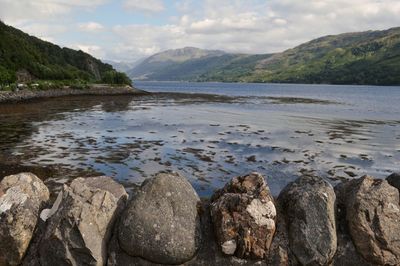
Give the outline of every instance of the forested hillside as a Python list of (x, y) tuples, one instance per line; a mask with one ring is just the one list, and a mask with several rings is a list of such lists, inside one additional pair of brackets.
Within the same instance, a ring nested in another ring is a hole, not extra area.
[(16, 82), (18, 77), (18, 73), (22, 72), (25, 76), (29, 75), (28, 79), (37, 80), (72, 81), (95, 82), (102, 82), (124, 84), (130, 84), (131, 82), (124, 73), (116, 72), (111, 65), (103, 63), (99, 60), (86, 53), (67, 48), (62, 48), (58, 46), (29, 35), (19, 30), (7, 25), (0, 21), (0, 84), (4, 84)]
[(231, 77), (225, 74), (215, 75), (204, 74), (203, 79), (208, 80), (221, 80), (221, 81), (233, 79), (237, 81), (252, 82), (272, 82), (305, 83), (351, 84), (391, 85), (400, 84), (400, 28), (394, 28), (383, 31), (372, 31), (356, 33), (348, 33), (339, 35), (322, 37), (281, 53), (276, 54), (264, 60), (259, 60), (256, 65), (251, 71), (250, 75), (242, 77)]

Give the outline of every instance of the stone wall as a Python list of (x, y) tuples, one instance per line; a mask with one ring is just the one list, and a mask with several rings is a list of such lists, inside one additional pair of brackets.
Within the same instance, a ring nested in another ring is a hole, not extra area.
[(385, 181), (366, 176), (339, 184), (334, 188), (322, 178), (311, 176), (304, 176), (289, 184), (276, 199), (272, 197), (264, 177), (257, 173), (234, 178), (208, 200), (201, 200), (186, 178), (174, 173), (161, 173), (144, 182), (129, 201), (125, 189), (109, 177), (77, 178), (64, 187), (53, 204), (49, 205), (49, 192), (41, 180), (32, 174), (24, 173), (17, 175), (5, 177), (0, 184), (0, 265), (210, 265), (400, 265), (400, 234), (399, 175), (393, 174)]

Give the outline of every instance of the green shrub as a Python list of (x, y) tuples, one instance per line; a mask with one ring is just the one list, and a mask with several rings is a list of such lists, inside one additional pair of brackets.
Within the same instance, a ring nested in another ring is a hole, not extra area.
[(15, 82), (16, 80), (15, 72), (9, 70), (1, 66), (0, 67), (0, 84), (9, 84)]
[(123, 73), (115, 71), (108, 71), (104, 73), (104, 74), (101, 81), (103, 83), (109, 84), (124, 85), (132, 85), (132, 82), (125, 73)]

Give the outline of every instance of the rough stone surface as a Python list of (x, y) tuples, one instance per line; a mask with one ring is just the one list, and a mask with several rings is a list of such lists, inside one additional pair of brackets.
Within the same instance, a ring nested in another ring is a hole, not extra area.
[(223, 189), (216, 192), (212, 198), (211, 215), (218, 243), (220, 245), (222, 252), (228, 255), (234, 255), (240, 258), (263, 259), (268, 252), (275, 232), (276, 212), (274, 202), (263, 176), (257, 173), (251, 173), (250, 175), (233, 178)]
[(358, 251), (365, 259), (373, 264), (384, 265), (400, 265), (400, 218), (399, 191), (384, 180), (375, 179), (369, 176), (365, 176), (359, 179), (352, 180), (346, 183), (344, 188), (346, 200), (346, 218), (349, 230), (355, 246)]
[(346, 200), (344, 188), (346, 183), (339, 183), (335, 188), (337, 207), (337, 237), (338, 245), (336, 253), (333, 259), (332, 266), (350, 266), (359, 265), (368, 266), (372, 265), (365, 260), (357, 251), (352, 241), (348, 228), (346, 220)]
[(284, 214), (281, 206), (278, 200), (276, 203), (277, 214), (277, 218), (276, 225), (277, 225), (276, 232), (270, 247), (269, 253), (266, 258), (267, 265), (276, 266), (289, 266), (299, 265), (296, 258), (290, 249), (288, 232)]
[[(234, 256), (227, 256), (221, 252), (219, 245), (217, 245), (211, 221), (210, 210), (210, 204), (208, 200), (203, 200), (199, 208), (199, 212), (201, 223), (203, 243), (195, 257), (191, 260), (180, 265), (191, 266), (218, 266), (222, 265), (239, 266), (251, 266), (258, 265), (262, 266), (269, 265), (278, 266), (287, 264), (276, 264), (278, 263), (267, 264), (266, 260), (257, 261), (245, 259), (240, 259)], [(123, 251), (119, 245), (117, 234), (114, 234), (109, 246), (110, 250), (107, 266), (112, 266), (155, 266), (166, 265), (152, 262), (139, 257), (134, 257), (130, 256)]]
[(395, 187), (399, 190), (400, 190), (400, 173), (394, 173), (390, 175), (389, 175), (386, 179), (389, 184)]
[(289, 236), (290, 248), (301, 265), (326, 265), (330, 263), (336, 251), (337, 245), (335, 211), (335, 203), (336, 197), (332, 186), (321, 178), (312, 176), (303, 176), (288, 185), (281, 193), (278, 199), (285, 213)]
[(115, 220), (125, 205), (128, 196), (124, 188), (109, 177), (95, 177), (91, 178), (78, 178), (73, 181), (70, 186), (65, 185), (62, 192), (62, 199), (57, 209), (54, 213), (47, 221), (48, 224), (39, 247), (40, 265), (103, 265), (106, 263), (107, 251), (107, 243), (110, 239), (113, 226)]
[(187, 180), (183, 177), (177, 174), (157, 174), (154, 178), (146, 180), (133, 198), (129, 203), (120, 220), (118, 230), (118, 242), (124, 252), (131, 257), (139, 257), (156, 263), (171, 264), (177, 264), (186, 262), (193, 258), (200, 247), (201, 235), (200, 219), (198, 213), (199, 198), (195, 191)]
[(49, 191), (42, 181), (37, 177), (30, 173), (20, 173), (22, 174), (8, 176), (3, 179), (0, 184), (0, 265), (16, 265), (20, 263), (25, 254), (33, 235), (38, 219), (41, 208), (45, 205), (49, 198)]

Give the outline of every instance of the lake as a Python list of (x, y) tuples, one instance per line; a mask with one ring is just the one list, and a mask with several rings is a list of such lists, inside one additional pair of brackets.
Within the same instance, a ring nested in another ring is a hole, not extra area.
[(368, 174), (382, 179), (400, 169), (400, 87), (308, 85), (153, 82), (136, 82), (135, 87), (155, 93), (143, 96), (92, 96), (55, 98), (25, 103), (0, 105), (0, 169), (4, 175), (12, 170), (35, 170), (55, 192), (62, 184), (75, 177), (104, 174), (114, 177), (130, 190), (158, 171), (177, 171), (187, 177), (200, 195), (206, 197), (233, 177), (255, 171), (264, 175), (275, 196), (286, 184), (301, 175), (320, 175), (335, 185), (342, 180)]

